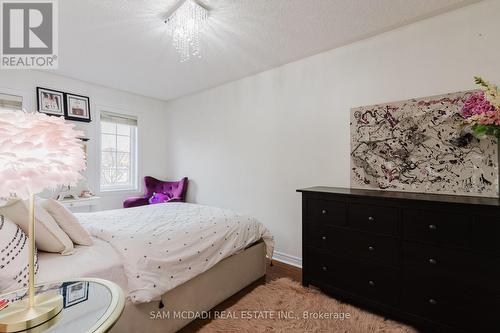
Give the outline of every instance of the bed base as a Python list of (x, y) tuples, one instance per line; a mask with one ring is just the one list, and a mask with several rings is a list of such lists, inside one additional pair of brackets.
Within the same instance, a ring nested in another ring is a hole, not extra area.
[(110, 332), (115, 333), (135, 333), (139, 332), (158, 333), (165, 333), (176, 332), (195, 319), (190, 318), (174, 318), (175, 314), (184, 314), (188, 317), (193, 313), (202, 313), (209, 310), (266, 274), (265, 244), (261, 241), (248, 248), (242, 252), (225, 259), (207, 271), (162, 295), (163, 308), (160, 310), (160, 302), (154, 302), (139, 304), (128, 303), (120, 319)]

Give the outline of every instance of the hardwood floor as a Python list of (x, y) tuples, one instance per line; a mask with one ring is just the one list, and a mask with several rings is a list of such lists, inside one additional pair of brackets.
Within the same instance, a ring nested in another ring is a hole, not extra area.
[[(272, 265), (268, 261), (266, 276), (253, 283), (223, 302), (216, 306), (213, 310), (218, 311), (223, 311), (238, 302), (238, 300), (251, 291), (256, 287), (260, 285), (283, 277), (287, 277), (298, 282), (301, 282), (302, 269), (277, 261), (273, 261)], [(180, 331), (182, 333), (195, 333), (211, 320), (195, 320)]]
[(266, 275), (266, 280), (267, 282), (284, 277), (287, 277), (297, 282), (301, 282), (302, 269), (277, 261), (273, 261), (271, 266), (269, 261), (268, 263)]

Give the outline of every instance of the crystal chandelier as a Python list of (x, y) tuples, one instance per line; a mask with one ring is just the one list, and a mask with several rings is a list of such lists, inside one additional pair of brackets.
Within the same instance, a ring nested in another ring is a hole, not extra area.
[(193, 0), (181, 0), (178, 4), (170, 13), (165, 22), (167, 26), (167, 32), (172, 38), (173, 47), (180, 53), (180, 59), (182, 63), (189, 60), (191, 56), (201, 57), (200, 50), (200, 32), (203, 26), (206, 22), (208, 18), (208, 10), (195, 1)]

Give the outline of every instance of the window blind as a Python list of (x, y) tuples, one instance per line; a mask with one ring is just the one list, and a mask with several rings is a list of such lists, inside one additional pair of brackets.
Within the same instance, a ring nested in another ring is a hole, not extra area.
[(23, 97), (14, 95), (4, 94), (0, 93), (0, 109), (17, 110), (21, 110), (22, 108)]
[(131, 126), (137, 126), (137, 119), (136, 117), (124, 115), (120, 115), (108, 112), (101, 112), (101, 121), (110, 123), (121, 124)]

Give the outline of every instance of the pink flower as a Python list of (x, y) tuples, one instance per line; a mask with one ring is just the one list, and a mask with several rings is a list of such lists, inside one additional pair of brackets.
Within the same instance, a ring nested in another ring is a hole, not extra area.
[(469, 96), (464, 105), (460, 113), (464, 118), (468, 118), (475, 115), (481, 115), (485, 114), (489, 112), (496, 112), (495, 107), (487, 100), (483, 91), (473, 93), (471, 96)]
[(482, 125), (495, 125), (500, 126), (500, 113), (495, 111), (493, 112), (487, 112), (484, 114), (479, 116), (478, 123)]
[(467, 120), (463, 123), (475, 125), (473, 124), (488, 125), (493, 125), (500, 126), (500, 112), (494, 111), (492, 112), (487, 112), (483, 114), (478, 115), (474, 115), (468, 118), (467, 119)]

